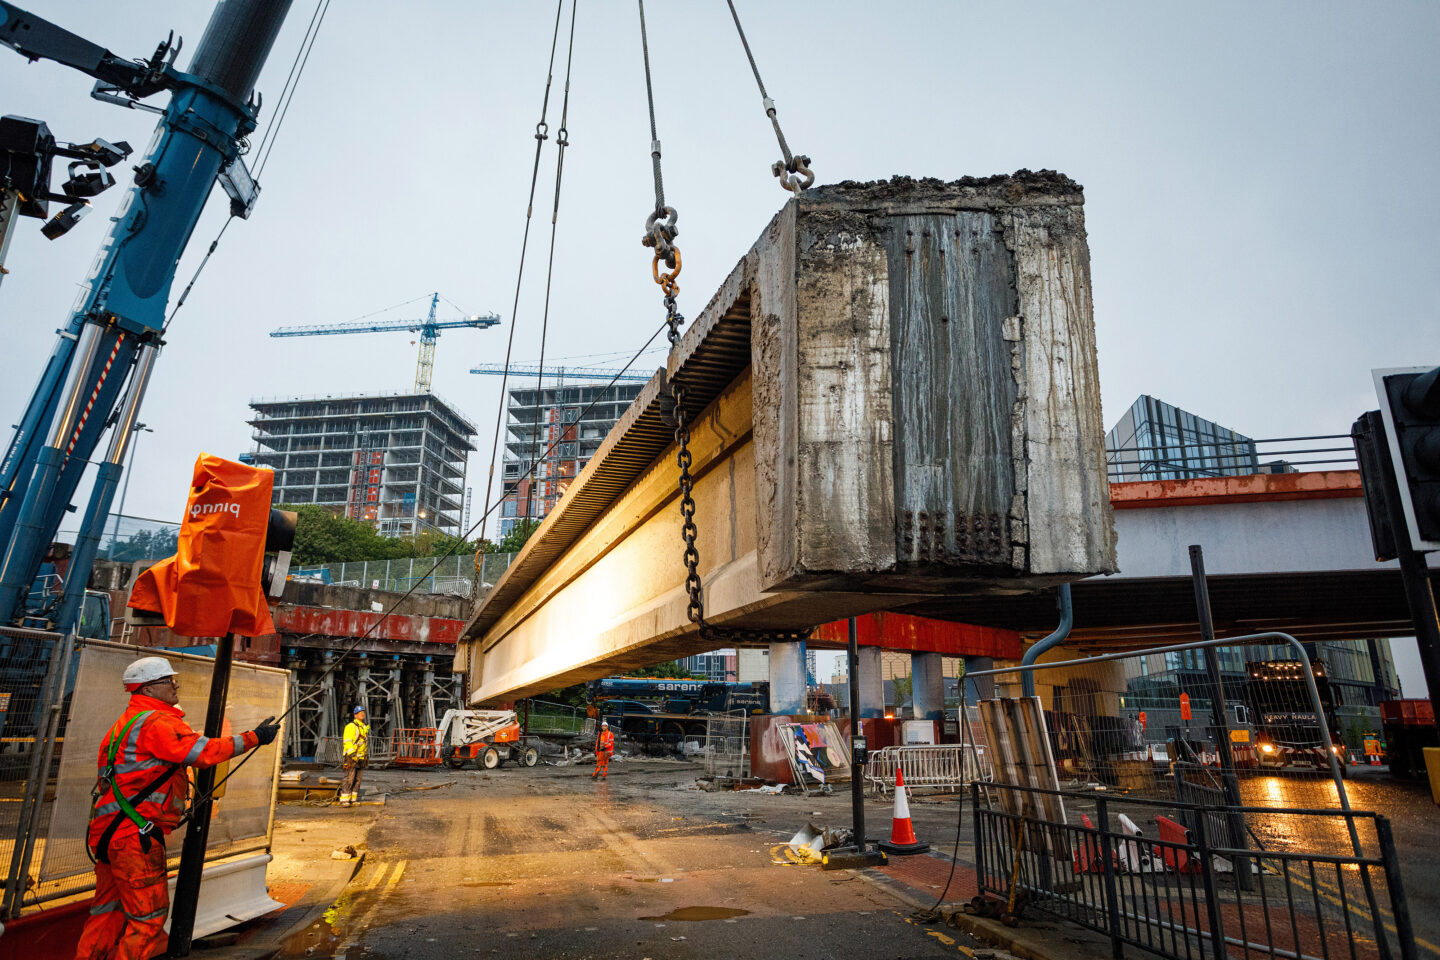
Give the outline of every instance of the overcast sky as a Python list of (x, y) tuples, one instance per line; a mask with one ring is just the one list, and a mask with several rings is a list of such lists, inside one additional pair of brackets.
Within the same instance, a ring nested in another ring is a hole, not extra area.
[[(752, 46), (792, 147), (811, 156), (820, 182), (908, 175), (946, 178), (1053, 167), (1084, 185), (1106, 427), (1145, 392), (1258, 438), (1339, 433), (1374, 402), (1370, 368), (1440, 361), (1440, 254), (1438, 5), (1431, 3), (886, 3), (738, 0)], [(518, 361), (537, 358), (555, 138), (547, 142), (525, 288), (511, 317), (525, 203), (555, 9), (553, 3), (346, 0), (332, 5), (266, 172), (254, 219), (233, 225), (173, 329), (152, 381), (126, 514), (178, 520), (193, 459), (200, 450), (231, 456), (252, 448), (246, 408), (251, 397), (409, 389), (417, 350), (406, 333), (274, 341), (265, 334), (283, 324), (344, 321), (437, 290), (468, 311), (500, 313), (502, 326), (441, 336), (434, 386), (481, 427), (470, 480), (481, 499), (501, 380), (466, 373), (474, 362), (500, 362), (513, 320)], [(547, 356), (607, 360), (635, 349), (663, 319), (640, 229), (653, 200), (637, 12), (633, 2), (579, 0)], [(723, 0), (653, 1), (647, 9), (668, 200), (680, 210), (683, 311), (693, 318), (785, 199), (768, 170), (779, 154)], [(113, 188), (70, 235), (51, 243), (27, 220), (15, 237), (0, 298), (0, 412), (17, 420), (122, 190)], [(0, 111), (44, 119), (59, 139), (148, 141), (153, 117), (90, 101), (87, 77), (0, 51)], [(129, 0), (125, 3), (29, 1), (31, 9), (126, 56), (147, 56), (171, 28), (195, 49), (211, 8), (198, 0)], [(314, 5), (297, 0), (260, 82), (267, 124)], [(218, 190), (180, 267), (177, 293), (225, 217)], [(563, 40), (548, 122), (558, 129), (564, 67)]]

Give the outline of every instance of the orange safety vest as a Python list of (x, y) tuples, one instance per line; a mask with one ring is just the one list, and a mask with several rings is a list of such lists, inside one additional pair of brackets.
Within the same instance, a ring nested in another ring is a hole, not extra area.
[[(137, 693), (101, 743), (96, 767), (102, 771), (108, 766), (111, 741), (125, 731), (116, 753), (113, 780), (114, 789), (133, 802), (134, 810), (168, 836), (184, 814), (190, 782), (184, 767), (212, 767), (259, 745), (254, 731), (214, 738), (205, 737), (187, 726), (182, 709), (154, 698)], [(93, 850), (114, 818), (120, 817), (113, 838), (139, 834), (139, 827), (126, 816), (108, 785), (97, 791), (96, 805), (91, 814), (88, 837)], [(181, 764), (169, 778), (145, 797), (135, 796), (169, 764)], [(134, 724), (129, 721), (138, 714), (144, 714)]]
[(614, 753), (614, 735), (612, 731), (606, 730), (602, 730), (599, 736), (597, 747), (597, 752)]

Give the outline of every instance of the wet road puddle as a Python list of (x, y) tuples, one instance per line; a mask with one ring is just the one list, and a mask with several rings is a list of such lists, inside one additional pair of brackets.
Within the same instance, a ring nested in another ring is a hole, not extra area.
[(653, 922), (684, 921), (701, 921), (733, 918), (746, 915), (751, 912), (745, 909), (704, 906), (694, 906), (675, 909), (665, 915), (639, 917), (640, 920)]

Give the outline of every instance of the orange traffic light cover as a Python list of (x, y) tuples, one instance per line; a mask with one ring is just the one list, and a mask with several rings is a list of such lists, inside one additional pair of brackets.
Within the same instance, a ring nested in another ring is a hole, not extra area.
[(137, 578), (127, 606), (160, 614), (176, 634), (189, 637), (218, 637), (230, 633), (251, 637), (275, 633), (261, 582), (265, 542), (271, 506), (273, 472), (202, 453), (196, 461), (189, 499), (179, 535), (177, 554), (150, 567)]

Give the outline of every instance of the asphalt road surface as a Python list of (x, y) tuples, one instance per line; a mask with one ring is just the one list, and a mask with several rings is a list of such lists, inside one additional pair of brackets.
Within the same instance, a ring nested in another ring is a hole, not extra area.
[[(398, 788), (424, 780), (455, 783), (442, 789), (393, 794), (384, 808), (284, 808), (281, 815), (291, 828), (312, 820), (313, 837), (338, 818), (374, 815), (365, 865), (326, 917), (288, 939), (281, 957), (408, 958), (599, 958), (775, 957), (955, 958), (981, 946), (951, 928), (915, 924), (907, 919), (915, 905), (902, 901), (883, 881), (791, 863), (776, 849), (809, 819), (848, 822), (848, 799), (701, 792), (693, 788), (700, 768), (677, 761), (616, 762), (607, 782), (591, 782), (588, 768), (542, 766), (532, 770), (388, 772), (370, 778)], [(282, 831), (276, 856), (285, 855)]]

